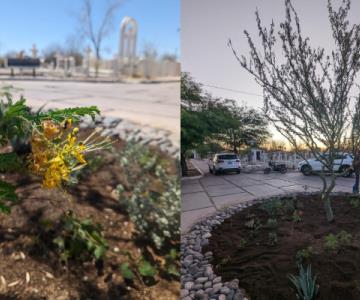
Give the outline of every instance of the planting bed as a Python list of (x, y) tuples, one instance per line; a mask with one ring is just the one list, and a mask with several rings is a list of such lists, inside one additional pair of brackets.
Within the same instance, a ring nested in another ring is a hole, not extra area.
[[(302, 257), (302, 263), (305, 267), (310, 263), (319, 285), (318, 299), (335, 300), (345, 299), (350, 300), (360, 299), (360, 209), (359, 200), (350, 195), (337, 195), (332, 198), (332, 203), (335, 216), (335, 221), (331, 223), (327, 222), (322, 203), (317, 195), (296, 197), (297, 214), (295, 218), (291, 208), (287, 211), (285, 206), (277, 210), (272, 218), (276, 220), (276, 224), (268, 223), (269, 212), (263, 209), (263, 204), (256, 204), (242, 210), (227, 218), (219, 225), (212, 230), (208, 245), (202, 249), (203, 253), (209, 251), (213, 253), (212, 265), (216, 274), (222, 277), (223, 281), (239, 280), (239, 286), (243, 288), (252, 300), (296, 300), (295, 292), (287, 276), (291, 274), (298, 275), (297, 261)], [(339, 234), (342, 230), (352, 236), (346, 241), (339, 242), (335, 248), (325, 246), (326, 236)], [(293, 198), (288, 198), (285, 202), (293, 202)], [(299, 255), (302, 249), (304, 256)]]
[[(164, 254), (157, 250), (143, 237), (138, 235), (134, 226), (116, 193), (116, 185), (124, 184), (124, 171), (120, 166), (116, 157), (110, 152), (102, 152), (95, 164), (82, 174), (78, 184), (72, 187), (66, 192), (55, 190), (43, 190), (39, 179), (25, 173), (21, 175), (13, 174), (2, 175), (3, 178), (16, 185), (21, 202), (13, 207), (10, 215), (0, 214), (0, 299), (38, 300), (43, 299), (55, 300), (106, 299), (176, 299), (180, 296), (178, 278), (159, 272), (154, 278), (130, 281), (123, 278), (119, 266), (128, 259), (124, 251), (128, 251), (135, 259), (141, 254), (154, 265), (164, 261)], [(67, 266), (60, 262), (53, 240), (59, 233), (58, 225), (61, 215), (71, 209), (77, 217), (91, 220), (94, 224), (99, 223), (102, 227), (104, 236), (108, 243), (109, 249), (103, 262), (97, 263), (93, 261), (81, 262), (70, 260)], [(153, 149), (166, 163), (167, 169), (172, 175), (177, 173), (175, 160), (170, 156)], [(119, 152), (126, 143), (119, 141), (114, 144), (114, 152)], [(153, 190), (160, 192), (155, 184)], [(171, 245), (176, 248), (177, 244)]]

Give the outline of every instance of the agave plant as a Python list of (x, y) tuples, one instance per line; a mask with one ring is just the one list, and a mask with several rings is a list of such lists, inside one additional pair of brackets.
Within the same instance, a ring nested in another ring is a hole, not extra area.
[(312, 277), (311, 265), (307, 265), (306, 271), (302, 265), (298, 267), (300, 268), (298, 276), (290, 275), (288, 277), (291, 282), (294, 286), (296, 290), (296, 295), (297, 299), (302, 300), (312, 300), (316, 299), (318, 292), (319, 287), (316, 283), (317, 276)]

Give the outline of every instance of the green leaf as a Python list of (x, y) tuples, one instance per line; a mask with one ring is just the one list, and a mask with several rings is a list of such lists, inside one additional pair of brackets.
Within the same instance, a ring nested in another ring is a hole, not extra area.
[(1, 172), (10, 171), (14, 171), (19, 169), (20, 167), (20, 163), (17, 155), (13, 152), (9, 153), (1, 153), (0, 156), (0, 170)]
[(60, 249), (64, 249), (65, 247), (65, 242), (63, 238), (61, 237), (56, 237), (53, 241), (53, 243), (59, 247)]
[(41, 121), (50, 119), (56, 122), (61, 122), (69, 118), (72, 118), (75, 122), (79, 121), (81, 117), (83, 117), (87, 115), (91, 116), (94, 121), (96, 115), (100, 113), (99, 109), (95, 106), (90, 106), (88, 107), (80, 107), (61, 109), (51, 110), (47, 112), (39, 112), (36, 116), (32, 116), (31, 119), (32, 120), (38, 123), (42, 122)]
[(132, 280), (133, 280), (135, 276), (134, 275), (133, 271), (132, 271), (128, 262), (127, 262), (120, 264), (120, 271), (122, 275), (125, 279)]
[(168, 266), (167, 271), (170, 275), (179, 276), (180, 276), (180, 274), (176, 265), (172, 264), (173, 265)]
[[(15, 202), (18, 201), (18, 198), (15, 192), (16, 187), (6, 182), (0, 180), (0, 201), (3, 200)], [(5, 205), (4, 203), (3, 205)]]
[(106, 248), (102, 246), (98, 246), (94, 251), (95, 258), (98, 260), (99, 259), (103, 257), (104, 257), (104, 256), (106, 252)]
[(156, 268), (149, 263), (149, 262), (144, 259), (142, 260), (141, 260), (139, 264), (138, 269), (141, 275), (145, 277), (154, 277), (156, 274)]

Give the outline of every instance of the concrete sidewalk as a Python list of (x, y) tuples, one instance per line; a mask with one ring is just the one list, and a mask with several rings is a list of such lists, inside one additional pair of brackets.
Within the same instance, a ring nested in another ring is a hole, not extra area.
[[(286, 194), (291, 192), (314, 191), (320, 191), (322, 184), (321, 179), (317, 176), (305, 176), (298, 172), (294, 172), (285, 174), (273, 173), (266, 175), (262, 173), (234, 174), (216, 176), (209, 173), (206, 161), (192, 160), (192, 163), (198, 167), (205, 173), (204, 177), (199, 179), (182, 181), (182, 203), (181, 226), (182, 233), (186, 233), (195, 222), (229, 206), (245, 202), (252, 199)], [(339, 177), (334, 191), (352, 192), (352, 187), (354, 183), (354, 178), (345, 178)]]
[(121, 118), (143, 126), (165, 130), (169, 132), (169, 137), (174, 145), (179, 145), (180, 135), (180, 82), (159, 83), (155, 84), (145, 83), (112, 83), (60, 81), (14, 80), (7, 80), (5, 81), (0, 81), (0, 86), (11, 85), (22, 90), (15, 94), (23, 94), (30, 106), (38, 108), (46, 104), (46, 108), (62, 108), (74, 106), (87, 106), (94, 105), (98, 106), (103, 116), (109, 116)]

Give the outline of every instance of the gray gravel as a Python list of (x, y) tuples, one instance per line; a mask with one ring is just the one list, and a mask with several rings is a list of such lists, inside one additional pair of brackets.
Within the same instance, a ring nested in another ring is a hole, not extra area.
[(171, 142), (170, 137), (171, 132), (164, 130), (147, 127), (119, 118), (111, 117), (106, 117), (96, 116), (95, 122), (89, 117), (83, 118), (80, 125), (81, 128), (90, 128), (101, 127), (103, 130), (101, 135), (119, 138), (125, 141), (133, 141), (143, 145), (156, 146), (162, 151), (174, 157), (179, 157), (179, 147)]

